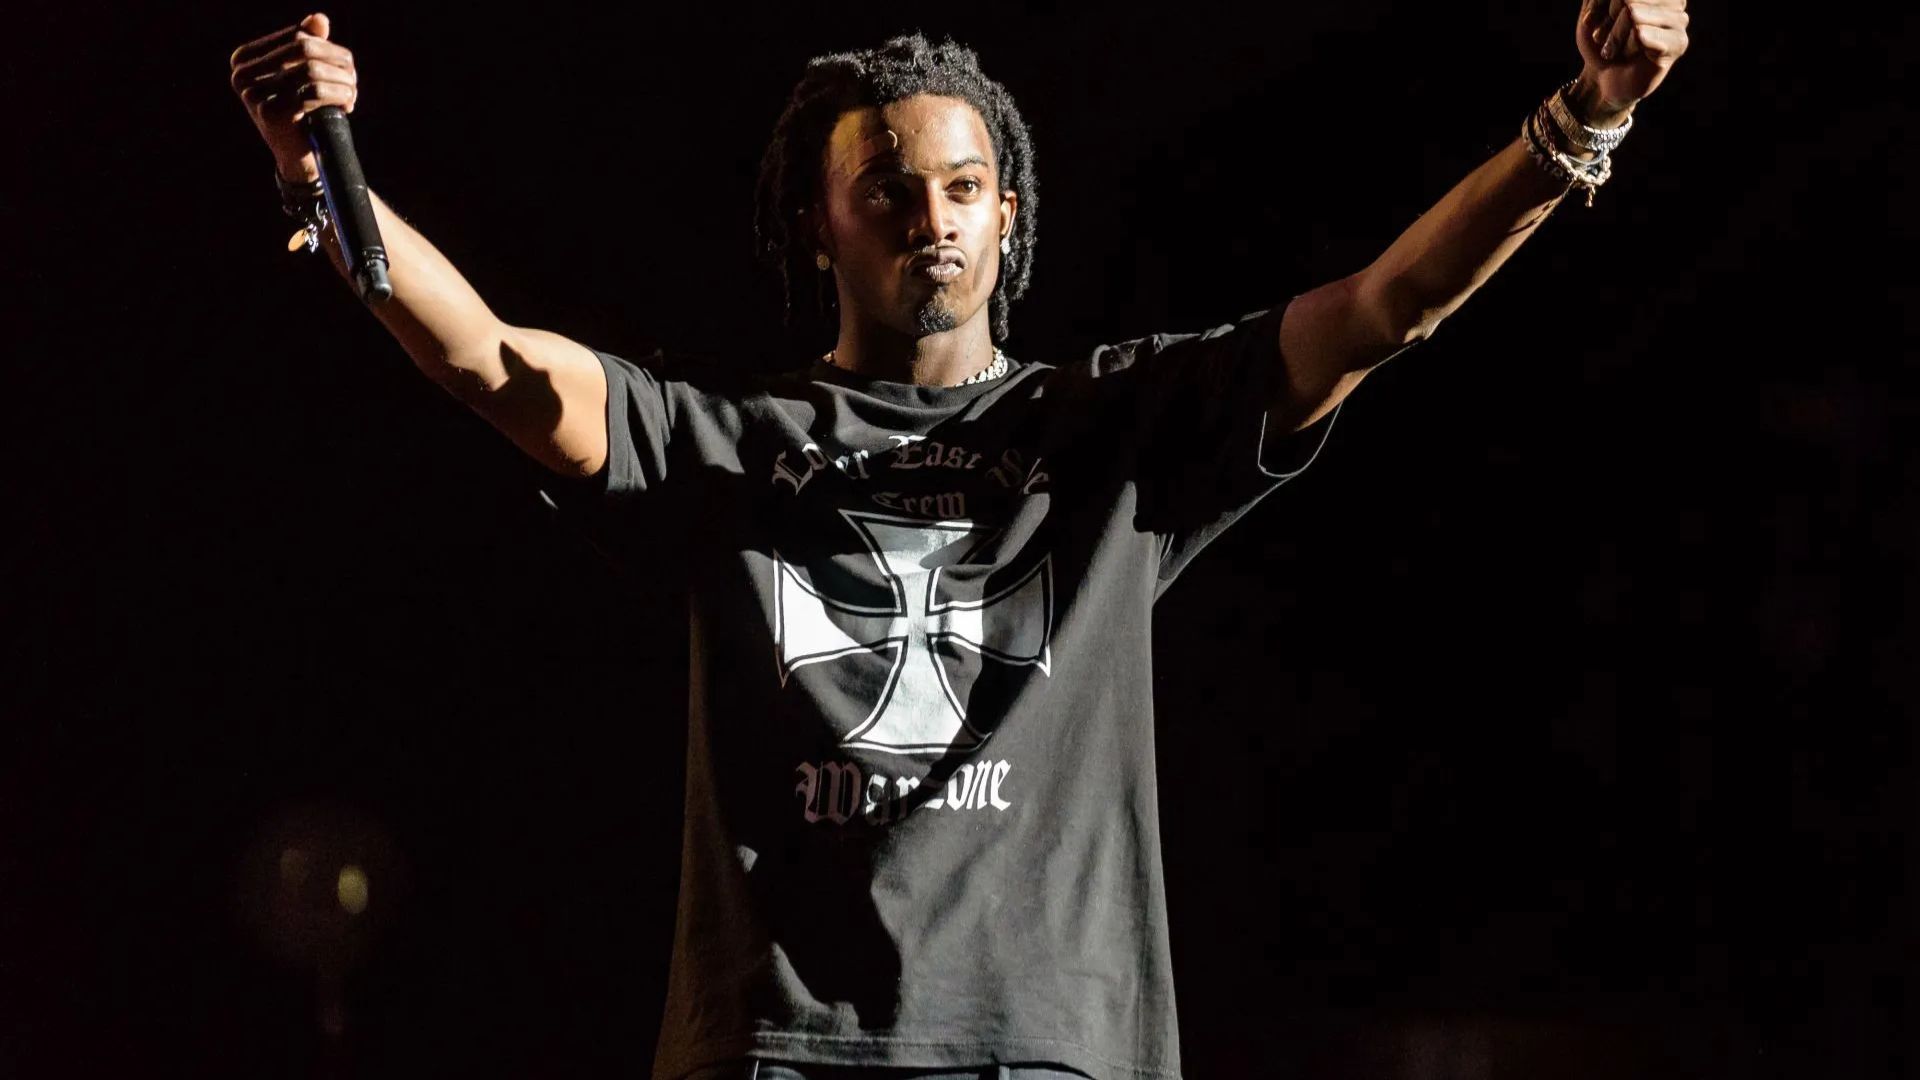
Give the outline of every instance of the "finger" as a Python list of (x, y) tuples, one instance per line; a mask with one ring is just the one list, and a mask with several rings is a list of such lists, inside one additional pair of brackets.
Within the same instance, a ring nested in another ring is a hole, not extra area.
[(1636, 23), (1643, 27), (1649, 26), (1677, 29), (1684, 29), (1688, 24), (1690, 17), (1685, 11), (1672, 5), (1643, 2), (1634, 2), (1629, 5), (1633, 10)]
[(1668, 62), (1678, 58), (1686, 50), (1688, 39), (1684, 31), (1677, 28), (1642, 26), (1629, 41), (1626, 56), (1641, 55)]
[(235, 76), (256, 76), (260, 72), (304, 59), (320, 59), (351, 69), (355, 64), (351, 50), (328, 40), (300, 32), (295, 39), (235, 69)]
[(341, 85), (357, 91), (357, 79), (350, 76), (343, 78), (334, 73), (326, 72), (316, 76), (304, 70), (290, 70), (275, 78), (262, 80), (246, 88), (240, 95), (243, 101), (251, 105), (255, 105), (275, 97), (300, 94), (307, 85)]
[(295, 90), (270, 97), (258, 105), (260, 115), (265, 119), (280, 122), (290, 121), (319, 108), (330, 105), (350, 109), (356, 96), (353, 88), (345, 84), (331, 82), (303, 83)]
[(344, 65), (322, 59), (296, 59), (277, 69), (263, 70), (257, 78), (240, 86), (242, 90), (265, 83), (273, 83), (303, 76), (310, 79), (326, 79), (350, 82), (357, 81), (357, 70), (350, 64)]
[(234, 50), (230, 57), (230, 66), (237, 68), (293, 40), (295, 34), (300, 31), (300, 27), (296, 25), (283, 28), (243, 44)]
[(1601, 46), (1601, 55), (1604, 60), (1619, 59), (1635, 26), (1635, 19), (1632, 8), (1623, 4), (1612, 24)]
[(1589, 40), (1597, 47), (1603, 46), (1609, 28), (1617, 19), (1621, 11), (1625, 8), (1626, 0), (1609, 0), (1605, 4), (1596, 1), (1594, 11), (1595, 17), (1588, 31)]
[(351, 51), (343, 47), (323, 39), (302, 33), (295, 39), (268, 53), (234, 69), (229, 82), (236, 92), (263, 78), (268, 78), (302, 62), (312, 60), (323, 61), (351, 71), (356, 67)]
[(1579, 19), (1576, 25), (1576, 42), (1584, 58), (1591, 54), (1596, 58), (1609, 20), (1608, 13), (1611, 0), (1583, 0)]
[(338, 105), (349, 112), (357, 99), (357, 89), (338, 83), (305, 83), (276, 94), (266, 95), (248, 104), (250, 109), (264, 120), (276, 122), (285, 122), (323, 105)]
[(293, 90), (308, 82), (336, 82), (351, 86), (357, 86), (357, 74), (353, 71), (320, 61), (307, 61), (278, 72), (272, 73), (242, 88), (240, 92), (242, 100), (250, 103)]
[(352, 54), (339, 46), (331, 46), (318, 38), (304, 38), (235, 70), (226, 81), (237, 92), (246, 92), (247, 87), (284, 78), (289, 71), (299, 71), (312, 63), (328, 63), (345, 71), (357, 71)]

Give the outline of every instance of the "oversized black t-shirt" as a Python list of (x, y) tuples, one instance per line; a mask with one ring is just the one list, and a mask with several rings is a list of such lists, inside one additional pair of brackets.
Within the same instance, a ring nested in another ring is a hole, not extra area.
[[(1332, 414), (1299, 433), (1267, 432), (1263, 410), (1281, 384), (1277, 308), (1201, 334), (1161, 335), (1100, 348), (1076, 365), (1014, 361), (1003, 378), (947, 389), (868, 379), (818, 362), (800, 373), (750, 377), (653, 357), (641, 365), (600, 353), (608, 381), (609, 462), (596, 491), (562, 493), (562, 509), (582, 516), (605, 552), (637, 573), (685, 575), (690, 599), (690, 725), (679, 912), (655, 1077), (670, 1080), (710, 1062), (747, 1055), (822, 1063), (927, 1066), (1053, 1061), (1097, 1077), (1176, 1077), (1180, 1070), (1156, 803), (1150, 635), (1152, 603), (1197, 551), (1263, 495), (1307, 466), (1332, 426)], [(675, 538), (663, 561), (657, 531)]]

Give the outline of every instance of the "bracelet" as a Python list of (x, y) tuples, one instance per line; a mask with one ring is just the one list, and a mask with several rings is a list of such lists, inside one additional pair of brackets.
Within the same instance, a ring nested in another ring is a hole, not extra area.
[(1530, 157), (1547, 173), (1562, 181), (1585, 189), (1587, 206), (1591, 208), (1595, 190), (1612, 176), (1610, 156), (1604, 153), (1592, 161), (1583, 161), (1568, 154), (1541, 130), (1553, 128), (1552, 122), (1540, 119), (1547, 110), (1544, 104), (1523, 120), (1521, 133)]
[(1544, 154), (1573, 174), (1576, 180), (1601, 176), (1610, 169), (1611, 155), (1603, 150), (1590, 160), (1572, 156), (1576, 146), (1563, 138), (1549, 116), (1547, 106), (1544, 101), (1531, 117), (1533, 138)]
[(1592, 188), (1605, 182), (1611, 175), (1611, 156), (1604, 153), (1590, 160), (1584, 160), (1573, 156), (1549, 134), (1552, 126), (1536, 111), (1523, 126), (1523, 132), (1529, 137), (1529, 148), (1549, 172), (1571, 183)]
[(324, 187), (318, 180), (304, 183), (288, 181), (275, 170), (275, 178), (283, 213), (300, 224), (302, 228), (288, 239), (288, 251), (297, 251), (302, 245), (310, 252), (318, 250), (320, 232), (329, 225)]
[(1605, 154), (1609, 153), (1623, 141), (1632, 125), (1633, 119), (1630, 113), (1623, 125), (1608, 129), (1597, 129), (1587, 125), (1575, 116), (1570, 103), (1570, 93), (1577, 84), (1577, 79), (1568, 82), (1547, 98), (1546, 104), (1550, 118), (1565, 142), (1583, 150)]

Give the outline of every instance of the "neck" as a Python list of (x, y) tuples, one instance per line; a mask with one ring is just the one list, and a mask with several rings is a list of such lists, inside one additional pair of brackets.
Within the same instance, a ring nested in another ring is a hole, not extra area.
[(986, 318), (979, 316), (950, 331), (920, 336), (905, 335), (889, 327), (844, 318), (834, 350), (834, 364), (868, 377), (923, 386), (955, 386), (989, 366), (995, 354)]

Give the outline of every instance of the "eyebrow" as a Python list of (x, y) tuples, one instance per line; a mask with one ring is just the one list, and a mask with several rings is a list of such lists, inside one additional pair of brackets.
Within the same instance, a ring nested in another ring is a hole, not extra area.
[[(889, 152), (874, 156), (858, 170), (857, 176), (875, 172), (903, 175), (911, 175), (916, 172), (895, 152)], [(979, 155), (970, 155), (938, 166), (937, 171), (949, 172), (957, 171), (970, 165), (986, 167), (990, 164)]]

